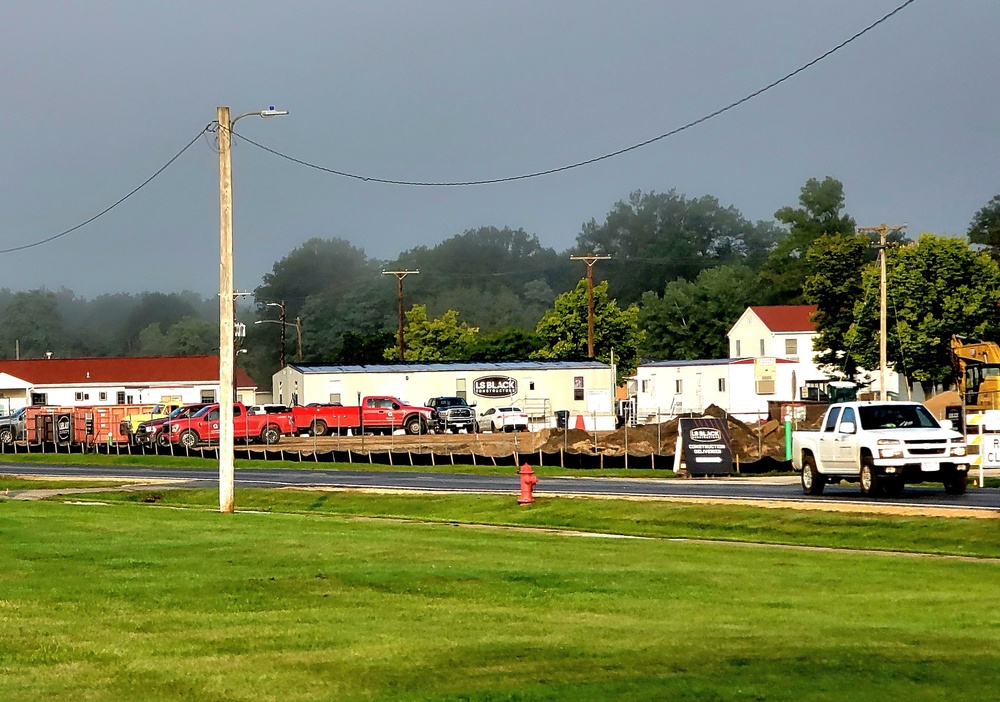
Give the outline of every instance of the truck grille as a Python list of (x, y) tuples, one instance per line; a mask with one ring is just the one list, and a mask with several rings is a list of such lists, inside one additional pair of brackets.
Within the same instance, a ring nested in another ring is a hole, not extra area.
[(453, 409), (448, 412), (448, 418), (453, 419), (467, 419), (472, 417), (471, 411), (467, 409)]

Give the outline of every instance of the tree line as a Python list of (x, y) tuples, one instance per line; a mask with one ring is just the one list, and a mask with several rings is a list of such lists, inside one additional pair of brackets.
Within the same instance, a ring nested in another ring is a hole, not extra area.
[[(278, 302), (285, 304), (287, 360), (299, 358), (296, 319), (302, 332), (302, 361), (341, 364), (387, 363), (398, 359), (396, 281), (384, 269), (420, 269), (406, 280), (406, 360), (500, 360), (586, 357), (587, 347), (585, 266), (570, 255), (610, 255), (595, 266), (595, 356), (607, 362), (613, 351), (623, 378), (644, 358), (687, 360), (728, 356), (727, 330), (749, 304), (817, 304), (822, 362), (829, 371), (851, 376), (877, 358), (878, 301), (875, 241), (858, 233), (855, 220), (846, 213), (844, 188), (836, 178), (809, 179), (800, 190), (797, 206), (779, 208), (772, 221), (752, 221), (710, 195), (692, 199), (678, 192), (634, 192), (611, 208), (603, 221), (584, 222), (573, 246), (563, 253), (541, 245), (537, 236), (521, 229), (482, 227), (453, 236), (432, 247), (416, 246), (389, 262), (368, 256), (363, 249), (339, 238), (311, 238), (276, 262), (254, 292), (253, 302), (238, 304), (237, 319), (247, 326), (238, 363), (263, 384), (278, 367), (280, 324), (252, 324), (258, 320), (278, 321)], [(927, 384), (946, 384), (952, 375), (947, 345), (952, 333), (988, 338), (1000, 337), (997, 260), (1000, 247), (1000, 198), (995, 197), (973, 217), (966, 239), (925, 235), (910, 241), (895, 233), (888, 248), (890, 304), (889, 358), (909, 376)], [(218, 301), (189, 292), (116, 293), (86, 300), (65, 289), (14, 292), (0, 289), (0, 357), (95, 356), (185, 355), (218, 352)]]

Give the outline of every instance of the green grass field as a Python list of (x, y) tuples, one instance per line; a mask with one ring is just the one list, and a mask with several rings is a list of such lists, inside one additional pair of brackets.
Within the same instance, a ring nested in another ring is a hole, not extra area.
[[(908, 550), (998, 555), (995, 520), (919, 520), (596, 500), (546, 500), (521, 510), (502, 497), (392, 497), (337, 493), (238, 492), (238, 505), (263, 511), (222, 516), (198, 505), (213, 505), (214, 491), (173, 491), (156, 495), (160, 503), (190, 510), (132, 504), (144, 495), (118, 495), (106, 506), (0, 501), (0, 700), (610, 700), (995, 700), (1000, 618), (990, 598), (1000, 573), (998, 561), (675, 541), (670, 536), (721, 538), (855, 545), (874, 540)], [(643, 534), (654, 538), (592, 538), (540, 531), (457, 526), (447, 522), (581, 528)], [(396, 518), (358, 520), (353, 514)]]

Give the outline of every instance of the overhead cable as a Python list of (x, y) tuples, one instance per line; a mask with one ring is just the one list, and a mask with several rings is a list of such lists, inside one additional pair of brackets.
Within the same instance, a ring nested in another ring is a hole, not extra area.
[(566, 165), (519, 175), (486, 179), (444, 182), (402, 180), (362, 175), (319, 165), (286, 154), (261, 144), (234, 131), (233, 135), (257, 148), (294, 163), (330, 174), (366, 182), (407, 186), (434, 187), (454, 187), (495, 184), (523, 180), (566, 171), (609, 159), (641, 148), (685, 131), (725, 113), (755, 98), (810, 68), (877, 27), (917, 0), (907, 0), (894, 9), (822, 54), (776, 80), (721, 108), (657, 136), (615, 151)]
[(91, 223), (116, 208), (141, 190), (170, 166), (207, 132), (213, 130), (215, 126), (213, 122), (203, 129), (186, 145), (150, 176), (124, 196), (98, 213), (87, 219), (63, 231), (43, 239), (27, 244), (0, 250), (0, 255), (28, 249), (45, 244), (74, 232)]

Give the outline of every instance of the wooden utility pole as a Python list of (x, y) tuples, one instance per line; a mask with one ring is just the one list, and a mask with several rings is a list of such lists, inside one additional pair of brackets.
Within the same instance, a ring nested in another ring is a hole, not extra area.
[(232, 237), (233, 215), (231, 142), (232, 125), (229, 108), (220, 106), (217, 110), (218, 128), (220, 211), (220, 327), (219, 420), (220, 424), (219, 441), (219, 499), (220, 513), (234, 513), (234, 442), (232, 397), (234, 392), (234, 352), (233, 241)]
[(404, 313), (403, 280), (407, 275), (414, 274), (419, 274), (420, 270), (409, 270), (387, 271), (382, 270), (382, 275), (393, 275), (397, 278), (398, 292), (398, 338), (399, 360), (403, 362), (405, 349), (404, 342)]
[(880, 273), (880, 315), (879, 346), (879, 399), (884, 402), (887, 398), (885, 386), (885, 378), (887, 371), (887, 285), (886, 259), (887, 235), (889, 231), (900, 231), (906, 228), (906, 225), (887, 225), (883, 223), (879, 226), (865, 227), (858, 227), (858, 233), (872, 233), (877, 232), (879, 236), (879, 243), (876, 247), (879, 251)]
[(597, 256), (589, 253), (587, 256), (570, 256), (571, 260), (581, 260), (585, 262), (587, 266), (588, 300), (588, 357), (593, 360), (595, 356), (594, 345), (595, 326), (594, 315), (593, 282), (593, 267), (596, 262), (600, 260), (608, 260), (612, 257), (608, 255)]
[[(286, 359), (286, 308), (284, 300), (280, 300), (278, 304), (280, 309), (280, 314), (279, 319), (281, 324), (280, 335), (280, 348), (279, 368), (284, 368)], [(301, 339), (299, 339), (299, 347), (301, 351)]]
[(298, 347), (297, 360), (302, 363), (302, 336), (301, 321), (299, 316), (295, 317), (295, 322), (297, 333)]

